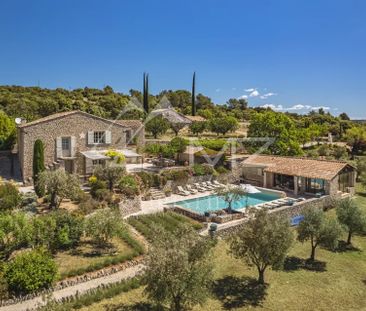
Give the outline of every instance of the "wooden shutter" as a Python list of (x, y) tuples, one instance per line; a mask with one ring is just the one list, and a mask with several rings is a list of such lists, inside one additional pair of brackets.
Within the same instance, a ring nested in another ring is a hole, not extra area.
[(111, 131), (107, 131), (109, 130), (105, 131), (105, 143), (107, 144), (111, 144)]
[(87, 141), (88, 145), (93, 145), (94, 143), (94, 132), (92, 131), (88, 131), (88, 137)]
[(58, 158), (62, 157), (62, 137), (57, 137), (56, 140), (56, 158)]
[(75, 156), (76, 144), (76, 138), (75, 136), (71, 136), (70, 141), (70, 151), (71, 157), (74, 157)]

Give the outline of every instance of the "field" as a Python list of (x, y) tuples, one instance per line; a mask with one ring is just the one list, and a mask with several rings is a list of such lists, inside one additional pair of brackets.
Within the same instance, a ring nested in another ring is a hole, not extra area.
[(177, 226), (184, 224), (192, 225), (194, 229), (198, 230), (204, 227), (202, 224), (187, 217), (173, 212), (168, 212), (164, 213), (159, 213), (147, 215), (143, 215), (135, 217), (128, 218), (128, 223), (134, 227), (149, 240), (152, 238), (153, 230), (156, 225), (162, 226), (165, 230), (169, 231), (173, 231)]
[[(265, 288), (259, 287), (255, 284), (256, 271), (227, 254), (227, 244), (221, 240), (216, 247), (214, 252), (215, 276), (216, 281), (212, 291), (212, 296), (204, 306), (196, 307), (193, 311), (234, 310), (297, 310), (366, 310), (366, 237), (360, 237), (356, 236), (353, 240), (354, 250), (345, 250), (341, 248), (335, 253), (321, 248), (317, 250), (318, 265), (311, 270), (304, 267), (303, 262), (310, 254), (310, 248), (308, 244), (294, 243), (283, 270), (279, 271), (269, 270), (266, 275), (266, 281), (269, 285)], [(153, 310), (143, 295), (143, 288), (138, 288), (84, 308), (83, 311), (115, 310), (144, 311)], [(359, 195), (356, 200), (366, 212), (366, 196)], [(329, 211), (330, 215), (334, 215), (334, 211)]]
[(126, 233), (121, 237), (116, 237), (112, 239), (111, 244), (106, 248), (102, 250), (97, 250), (94, 244), (89, 240), (83, 239), (78, 247), (67, 251), (59, 252), (55, 255), (55, 260), (58, 266), (60, 275), (60, 279), (81, 274), (100, 269), (107, 266), (124, 262), (142, 254), (143, 250), (141, 245), (128, 234)]

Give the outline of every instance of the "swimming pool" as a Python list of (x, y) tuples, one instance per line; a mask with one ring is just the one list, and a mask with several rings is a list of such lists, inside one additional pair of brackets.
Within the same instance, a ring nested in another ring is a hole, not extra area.
[[(222, 199), (216, 195), (210, 195), (208, 196), (175, 202), (168, 205), (177, 205), (182, 207), (188, 209), (192, 210), (200, 214), (210, 211), (215, 211), (227, 208), (228, 204)], [(276, 193), (257, 193), (255, 194), (248, 194), (248, 206), (252, 206), (263, 203), (275, 200), (280, 198), (280, 195)], [(232, 203), (232, 209), (241, 209), (246, 207), (246, 198), (244, 197), (240, 200), (236, 201)]]

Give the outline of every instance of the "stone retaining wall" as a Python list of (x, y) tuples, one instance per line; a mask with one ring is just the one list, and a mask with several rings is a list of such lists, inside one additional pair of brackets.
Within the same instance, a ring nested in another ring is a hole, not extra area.
[[(331, 196), (324, 196), (320, 198), (315, 198), (300, 202), (292, 206), (288, 206), (271, 210), (270, 209), (269, 213), (291, 218), (295, 216), (301, 215), (305, 210), (313, 207), (316, 208), (328, 209), (334, 207), (335, 200), (344, 199), (350, 197), (350, 194), (342, 193)], [(243, 220), (243, 222), (238, 223), (232, 226), (225, 227), (220, 230), (218, 227), (217, 235), (223, 237), (229, 236), (239, 231), (246, 224), (247, 220)]]
[(119, 209), (122, 217), (125, 217), (137, 212), (141, 211), (141, 197), (139, 196), (132, 199), (123, 199), (119, 204)]
[(47, 289), (26, 295), (22, 296), (14, 297), (10, 299), (0, 301), (0, 307), (15, 304), (29, 300), (37, 297), (42, 295), (46, 295), (58, 290), (59, 290), (98, 278), (107, 276), (126, 269), (137, 265), (143, 263), (143, 258), (142, 256), (132, 260), (119, 264), (88, 273), (78, 276), (73, 277), (57, 282), (54, 286)]

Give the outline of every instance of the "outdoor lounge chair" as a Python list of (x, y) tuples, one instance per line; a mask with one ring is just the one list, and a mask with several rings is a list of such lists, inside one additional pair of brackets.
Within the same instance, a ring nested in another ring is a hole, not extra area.
[(210, 190), (214, 190), (215, 188), (215, 187), (208, 184), (208, 182), (204, 182), (200, 183), (204, 186), (202, 187), (205, 187)]
[(191, 194), (191, 193), (185, 190), (180, 186), (177, 186), (179, 196), (180, 195), (187, 196)]
[(218, 188), (222, 186), (220, 186), (215, 184), (210, 181), (208, 181), (205, 183), (214, 188)]
[(216, 180), (215, 179), (212, 183), (215, 185), (217, 185), (218, 187), (222, 187), (225, 185), (221, 183), (220, 183)]
[(194, 194), (198, 193), (198, 190), (197, 189), (193, 189), (191, 186), (191, 184), (190, 186), (189, 184), (185, 186), (187, 190), (188, 191), (192, 194)]
[(194, 183), (193, 185), (198, 191), (203, 192), (207, 190), (207, 188), (203, 187), (198, 183)]

